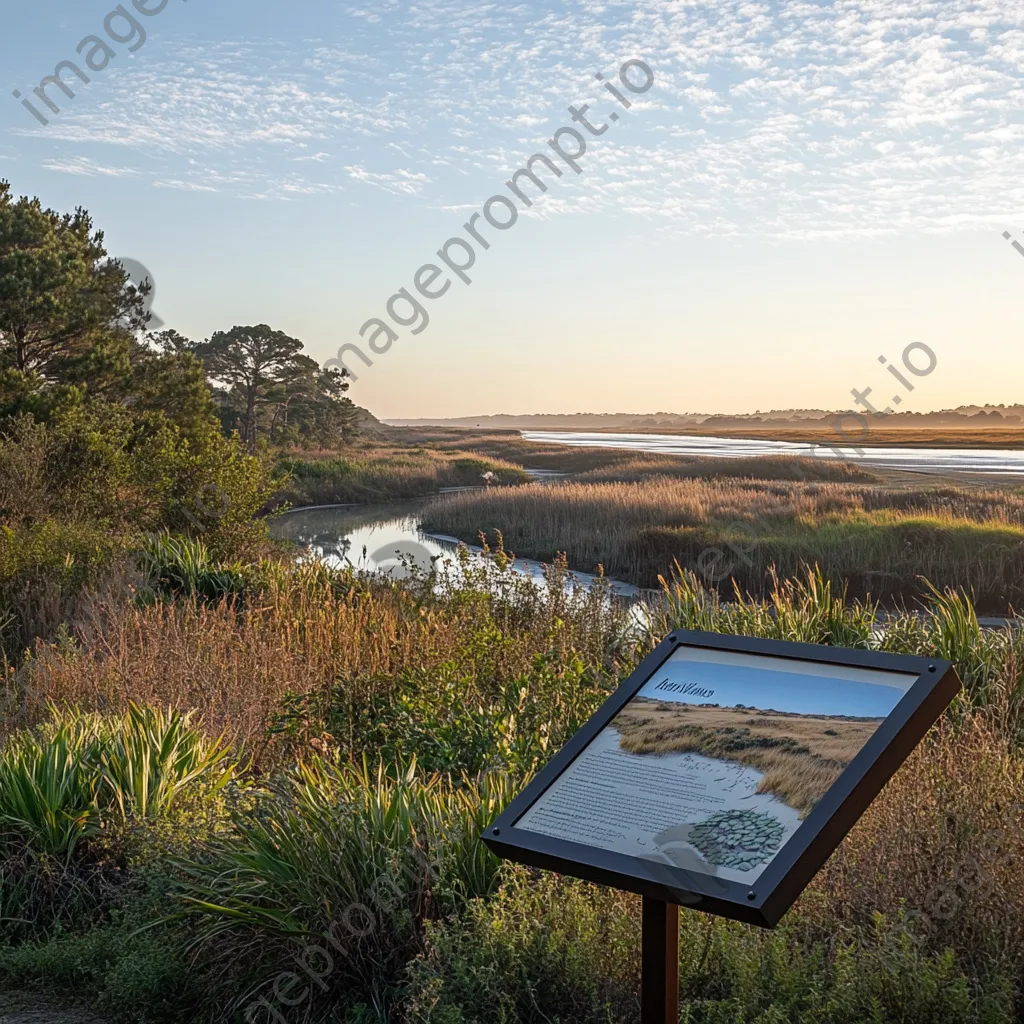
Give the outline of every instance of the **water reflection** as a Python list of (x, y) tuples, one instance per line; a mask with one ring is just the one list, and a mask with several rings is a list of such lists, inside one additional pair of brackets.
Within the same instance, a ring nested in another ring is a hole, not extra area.
[[(424, 533), (420, 528), (421, 513), (431, 499), (358, 506), (334, 506), (297, 510), (274, 521), (271, 530), (276, 537), (293, 541), (333, 565), (350, 566), (361, 571), (385, 573), (396, 579), (406, 578), (414, 565), (419, 570), (428, 569), (434, 559), (440, 572), (452, 572), (455, 553), (459, 543), (456, 538)], [(545, 585), (543, 563), (516, 558), (513, 569)], [(626, 583), (611, 581), (612, 592), (624, 598), (635, 599), (641, 594), (639, 588)], [(594, 575), (574, 571), (570, 576), (571, 584), (587, 587), (595, 580)], [(482, 548), (468, 544), (472, 557), (481, 559)]]
[(588, 447), (600, 447), (700, 457), (743, 458), (773, 455), (790, 455), (853, 462), (859, 465), (908, 471), (936, 473), (970, 473), (984, 475), (1024, 475), (1024, 450), (1002, 449), (973, 449), (890, 447), (882, 448), (858, 447), (862, 456), (852, 449), (853, 442), (843, 444), (839, 454), (829, 448), (808, 443), (700, 436), (614, 433), (521, 431), (525, 440)]

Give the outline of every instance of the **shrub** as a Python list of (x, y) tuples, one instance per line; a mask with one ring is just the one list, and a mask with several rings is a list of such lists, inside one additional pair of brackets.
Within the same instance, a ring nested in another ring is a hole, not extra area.
[(184, 891), (185, 901), (202, 921), (197, 940), (203, 955), (221, 965), (239, 1005), (273, 992), (276, 978), (294, 967), (293, 958), (317, 943), (331, 946), (333, 968), (319, 991), (311, 989), (310, 1001), (351, 1006), (361, 1000), (381, 1008), (391, 1004), (401, 966), (416, 949), (426, 920), (457, 911), (469, 899), (486, 895), (495, 887), (499, 864), (479, 841), (479, 834), (512, 796), (512, 787), (506, 776), (492, 775), (454, 780), (418, 773), (414, 764), (393, 774), (365, 765), (357, 769), (314, 758), (277, 782), (254, 814), (236, 817), (234, 832), (212, 843), (206, 859), (179, 865), (190, 880)]
[(130, 705), (124, 714), (110, 719), (76, 712), (56, 712), (50, 724), (12, 735), (0, 751), (0, 899), (7, 924), (17, 932), (45, 932), (102, 902), (104, 889), (119, 883), (123, 857), (118, 845), (118, 828), (166, 816), (184, 800), (198, 793), (208, 800), (232, 779), (235, 769), (227, 748), (202, 736), (190, 724), (190, 715)]
[(36, 524), (0, 525), (0, 649), (15, 661), (38, 637), (53, 639), (64, 623), (79, 618), (92, 601), (89, 593), (116, 584), (119, 571), (128, 562), (129, 540), (94, 525), (78, 523), (65, 523), (46, 518)]
[[(639, 1021), (639, 900), (634, 896), (516, 867), (494, 900), (473, 902), (462, 917), (428, 926), (428, 951), (411, 966), (404, 1012), (414, 1024), (539, 1024), (586, 1021), (626, 1024)], [(1014, 1020), (1013, 983), (1009, 976), (993, 971), (982, 985), (971, 982), (951, 952), (926, 953), (909, 940), (901, 922), (877, 916), (870, 930), (859, 937), (837, 934), (829, 944), (809, 938), (799, 918), (791, 917), (774, 932), (766, 932), (685, 910), (680, 914), (680, 1021), (692, 1024), (848, 1024), (857, 1020), (880, 1024), (1009, 1024)]]
[[(73, 625), (88, 610), (90, 593), (117, 582), (125, 573), (130, 553), (146, 532), (169, 531), (199, 537), (213, 558), (228, 559), (257, 552), (266, 542), (266, 523), (255, 517), (275, 489), (264, 461), (243, 451), (236, 438), (224, 438), (212, 427), (189, 436), (161, 416), (134, 418), (126, 409), (100, 404), (67, 407), (46, 424), (22, 416), (0, 423), (0, 623), (6, 623), (5, 651), (15, 658), (37, 638), (51, 639), (65, 622)], [(206, 581), (214, 590), (224, 585), (211, 571)]]

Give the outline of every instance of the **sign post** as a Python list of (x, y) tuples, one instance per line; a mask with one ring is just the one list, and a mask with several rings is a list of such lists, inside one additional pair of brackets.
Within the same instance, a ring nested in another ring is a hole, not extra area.
[(765, 927), (774, 927), (962, 686), (950, 662), (869, 650), (857, 650), (680, 630), (667, 637), (485, 831), (483, 841), (500, 856), (642, 895), (642, 1024), (674, 1022), (678, 1015), (678, 913), (680, 905)]
[(678, 1024), (679, 967), (679, 905), (643, 896), (642, 908), (641, 1024)]

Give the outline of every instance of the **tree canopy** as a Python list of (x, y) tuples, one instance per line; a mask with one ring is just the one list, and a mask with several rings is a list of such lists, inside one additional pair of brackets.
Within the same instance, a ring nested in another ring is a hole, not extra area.
[(172, 328), (145, 334), (150, 317), (144, 306), (150, 283), (134, 286), (122, 265), (107, 253), (103, 235), (83, 208), (67, 215), (44, 207), (38, 198), (13, 197), (9, 182), (0, 180), (0, 421), (23, 413), (44, 422), (58, 411), (101, 399), (121, 405), (137, 417), (162, 418), (193, 439), (219, 424), (227, 435), (235, 431), (251, 453), (262, 439), (276, 445), (336, 446), (349, 440), (358, 426), (358, 410), (345, 395), (348, 384), (344, 371), (322, 369), (303, 349), (302, 341), (267, 325), (237, 326), (197, 343)]
[(12, 198), (9, 182), (0, 180), (0, 369), (35, 375), (42, 381), (85, 384), (96, 393), (129, 374), (130, 341), (149, 321), (143, 303), (149, 288), (134, 288), (121, 265), (107, 256), (103, 233), (94, 229), (90, 215), (80, 208), (70, 215), (43, 208), (38, 199)]
[[(304, 355), (301, 341), (264, 324), (253, 326), (237, 326), (226, 332), (218, 332), (195, 350), (205, 365), (211, 380), (217, 387), (224, 425), (237, 428), (242, 440), (253, 450), (261, 433), (274, 443), (314, 437), (325, 443), (344, 439), (344, 425), (348, 416), (344, 394), (348, 387), (343, 371), (322, 369), (311, 357)], [(165, 344), (181, 344), (175, 339), (168, 339)]]

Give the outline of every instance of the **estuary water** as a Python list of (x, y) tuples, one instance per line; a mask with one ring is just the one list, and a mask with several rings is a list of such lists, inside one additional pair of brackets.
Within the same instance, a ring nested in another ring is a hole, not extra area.
[(702, 436), (587, 432), (521, 431), (525, 440), (585, 447), (602, 447), (695, 457), (742, 458), (771, 455), (790, 455), (850, 462), (868, 467), (940, 474), (1007, 475), (1024, 476), (1024, 450), (1004, 449), (973, 449), (896, 447), (858, 447), (862, 455), (852, 448), (857, 434), (851, 431), (851, 441), (841, 445), (837, 438), (838, 453), (827, 446), (798, 442), (759, 440)]
[[(358, 570), (383, 573), (398, 579), (408, 576), (410, 563), (422, 570), (430, 567), (431, 560), (440, 556), (437, 566), (443, 572), (447, 561), (453, 562), (459, 541), (453, 537), (423, 532), (420, 526), (421, 512), (432, 498), (355, 506), (328, 506), (291, 511), (273, 522), (271, 530), (275, 537), (293, 541), (333, 565), (342, 566), (349, 565)], [(513, 569), (544, 584), (544, 566), (540, 562), (516, 558)], [(623, 598), (634, 599), (640, 595), (639, 588), (617, 581), (609, 581), (612, 592)], [(590, 585), (595, 577), (585, 572), (572, 572), (570, 582), (585, 587)], [(481, 559), (482, 549), (467, 544), (472, 558)]]

